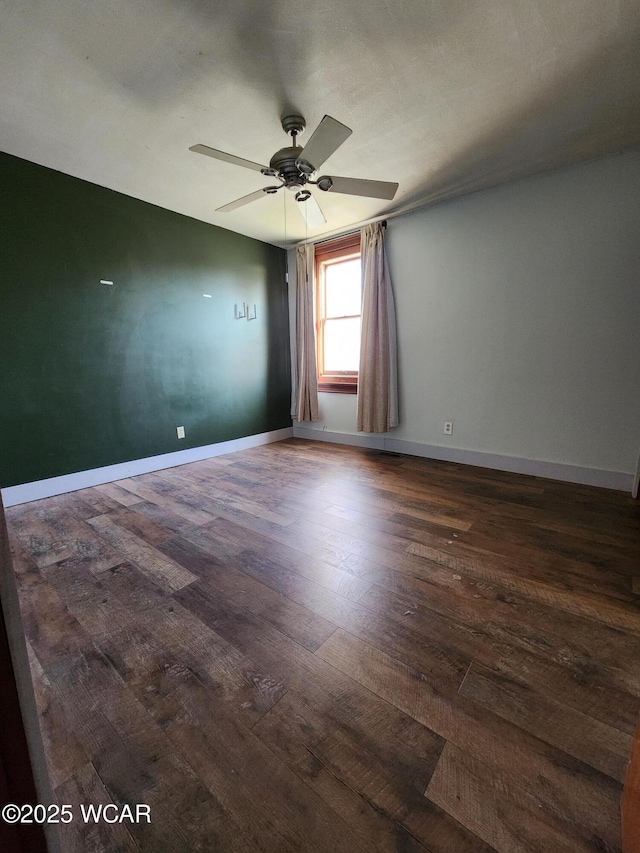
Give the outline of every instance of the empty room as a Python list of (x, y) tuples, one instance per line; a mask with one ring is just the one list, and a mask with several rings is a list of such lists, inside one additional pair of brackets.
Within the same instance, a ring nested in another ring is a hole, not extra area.
[(399, 853), (640, 853), (640, 65), (640, 0), (434, 0), (293, 2), (170, 0), (99, 3), (35, 1), (3, 5), (0, 32), (0, 588), (3, 628), (0, 632), (0, 848), (9, 853)]

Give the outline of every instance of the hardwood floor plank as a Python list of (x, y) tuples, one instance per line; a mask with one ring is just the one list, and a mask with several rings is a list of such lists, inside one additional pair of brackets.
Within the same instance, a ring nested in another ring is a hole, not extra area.
[[(256, 734), (353, 827), (368, 850), (385, 851), (405, 850), (410, 851), (485, 851), (490, 849), (460, 825), (425, 802), (422, 793), (438, 760), (442, 744), (433, 736), (431, 755), (417, 764), (409, 758), (391, 764), (371, 740), (370, 729), (361, 717), (358, 727), (353, 725), (353, 718), (336, 716), (334, 711), (327, 726), (327, 712), (319, 713), (294, 692), (290, 692), (252, 729)], [(378, 730), (377, 738), (402, 737), (385, 727), (385, 715), (382, 706), (374, 718), (369, 717), (370, 724)], [(430, 811), (430, 821), (418, 825), (417, 814)]]
[[(137, 496), (142, 500), (157, 505), (174, 513), (192, 524), (202, 524), (212, 520), (214, 516), (210, 513), (192, 506), (185, 500), (176, 498), (166, 489), (161, 491), (156, 487), (146, 485), (143, 476), (119, 481), (117, 485)], [(153, 484), (157, 486), (157, 479)]]
[[(83, 521), (98, 514), (92, 502), (87, 498), (94, 493), (92, 488), (73, 492), (65, 493), (41, 500), (36, 502), (36, 506), (32, 507), (31, 512), (35, 509), (46, 511), (49, 516), (64, 516)], [(20, 505), (15, 509), (20, 510)]]
[[(181, 498), (197, 509), (204, 505), (212, 505), (237, 509), (282, 526), (288, 525), (293, 519), (273, 511), (273, 499), (267, 500), (264, 495), (250, 485), (235, 482), (233, 477), (226, 477), (222, 485), (218, 479), (200, 480), (191, 480), (188, 485), (183, 485), (180, 491)], [(145, 475), (148, 483), (165, 494), (169, 491), (163, 476), (156, 473)]]
[[(216, 471), (215, 482), (232, 482), (246, 487), (250, 485), (263, 500), (270, 494), (277, 494), (277, 507), (286, 507), (282, 514), (298, 517), (301, 511), (313, 511), (320, 512), (332, 505), (330, 501), (321, 499), (309, 494), (309, 485), (306, 479), (301, 482), (291, 479), (291, 467), (287, 465), (281, 466), (277, 464), (248, 467), (247, 463), (240, 461), (227, 472), (221, 473)], [(212, 479), (210, 475), (202, 479), (201, 483), (206, 484)]]
[(126, 634), (126, 640), (119, 631), (101, 634), (97, 641), (100, 649), (116, 672), (142, 705), (148, 708), (160, 699), (175, 690), (177, 686), (193, 677), (193, 669), (183, 661), (185, 656), (170, 649), (148, 630), (138, 625)]
[[(126, 507), (129, 507), (141, 502), (142, 498), (128, 490), (123, 488), (115, 483), (107, 483), (101, 485), (95, 486), (95, 491), (109, 498)], [(94, 512), (93, 515), (98, 514)]]
[(460, 689), (460, 693), (489, 708), (495, 713), (512, 722), (539, 738), (619, 781), (623, 782), (632, 745), (633, 737), (554, 700), (541, 696), (520, 680), (499, 675), (474, 662), (471, 666)]
[(238, 724), (236, 720), (214, 710), (208, 696), (196, 682), (188, 689), (180, 687), (153, 708), (153, 715), (173, 743), (188, 755), (200, 777), (237, 823), (241, 823), (258, 849), (263, 851), (278, 850), (295, 852), (300, 850), (353, 853), (367, 853), (349, 826), (318, 796), (306, 786), (249, 730)]
[(284, 694), (284, 687), (278, 677), (261, 667), (259, 663), (246, 656), (194, 616), (177, 602), (139, 613), (139, 625), (168, 645), (181, 662), (190, 668), (198, 678), (227, 701), (232, 703), (238, 715), (248, 720), (249, 724), (253, 724)]
[(213, 559), (204, 551), (184, 540), (173, 539), (161, 546), (163, 552), (199, 576), (209, 585), (254, 613), (260, 615), (288, 636), (313, 652), (337, 628), (334, 624), (276, 591), (243, 571), (245, 565), (241, 558), (237, 561), (229, 560), (223, 563)]
[(206, 526), (206, 531), (217, 539), (222, 538), (242, 549), (245, 553), (249, 551), (275, 561), (284, 568), (294, 572), (352, 601), (357, 601), (371, 587), (370, 583), (355, 577), (353, 573), (344, 571), (317, 558), (308, 555), (302, 556), (302, 552), (295, 547), (275, 540), (269, 536), (255, 531), (227, 518), (221, 518)]
[(562, 808), (570, 821), (594, 827), (600, 836), (615, 846), (619, 841), (619, 801), (621, 784), (539, 739), (461, 695), (432, 685), (425, 676), (340, 630), (326, 641), (316, 654), (444, 738), (508, 777), (540, 799), (550, 809)]
[(32, 512), (28, 514), (14, 513), (10, 507), (7, 511), (7, 522), (10, 523), (13, 535), (30, 555), (38, 566), (44, 566), (74, 556), (70, 546), (45, 523)]
[(430, 532), (419, 529), (414, 525), (405, 525), (409, 538), (428, 549), (433, 548), (435, 553), (433, 560), (446, 564), (453, 558), (459, 557), (457, 572), (464, 574), (464, 561), (478, 562), (487, 568), (496, 570), (496, 578), (515, 576), (512, 580), (528, 579), (540, 582), (563, 591), (569, 589), (580, 589), (625, 602), (633, 602), (629, 589), (629, 577), (622, 572), (603, 571), (591, 565), (550, 554), (545, 555), (532, 549), (480, 537), (472, 530), (447, 537), (436, 537)]
[(371, 803), (369, 797), (343, 780), (338, 771), (326, 764), (300, 740), (286, 730), (282, 731), (274, 725), (273, 720), (269, 720), (268, 728), (261, 721), (254, 730), (263, 742), (306, 784), (348, 823), (352, 825), (365, 849), (378, 853), (393, 853), (399, 849), (412, 853), (426, 853), (427, 849), (402, 826), (384, 815), (376, 805)]
[(170, 599), (170, 593), (162, 589), (149, 577), (141, 572), (137, 566), (128, 562), (123, 562), (100, 574), (99, 579), (101, 585), (125, 604), (129, 610), (135, 612), (167, 604)]
[(36, 702), (43, 740), (47, 745), (46, 756), (51, 785), (54, 789), (80, 772), (87, 762), (87, 755), (81, 743), (69, 728), (60, 703), (52, 690), (52, 686), (30, 644), (27, 640), (27, 647)]
[[(445, 679), (450, 679), (456, 686), (460, 684), (469, 664), (469, 658), (456, 649), (425, 636), (418, 636), (409, 625), (391, 625), (377, 613), (358, 604), (342, 598), (292, 572), (282, 569), (278, 564), (247, 552), (243, 557), (243, 572), (261, 579), (271, 587), (334, 625), (345, 629), (380, 648), (387, 648), (411, 665), (420, 667), (423, 671)], [(188, 601), (194, 607), (211, 605), (211, 593), (205, 586), (199, 585), (197, 589), (180, 596), (180, 601)]]
[(90, 637), (80, 623), (69, 611), (51, 585), (43, 581), (28, 587), (22, 586), (20, 590), (20, 599), (22, 618), (25, 634), (45, 672), (61, 658), (75, 654), (90, 642)]
[[(531, 506), (517, 507), (514, 514), (514, 504), (506, 504), (497, 500), (483, 500), (474, 499), (468, 508), (475, 526), (478, 520), (492, 517), (504, 525), (505, 521), (510, 523), (518, 519), (530, 522), (533, 511)], [(431, 496), (437, 496), (437, 500), (444, 503), (454, 512), (459, 512), (466, 499), (460, 493), (456, 493), (455, 500), (451, 498), (450, 480), (452, 475), (452, 466), (448, 465), (447, 472), (449, 479), (446, 483), (446, 490), (434, 483), (433, 471), (429, 470), (428, 479), (412, 470), (419, 466), (418, 460), (408, 460), (402, 467), (403, 481), (418, 478), (422, 494), (426, 492)], [(351, 505), (353, 497), (347, 488), (344, 494), (339, 489), (336, 497), (341, 506), (333, 507), (326, 512), (344, 512), (348, 514), (352, 512)], [(366, 524), (362, 519), (380, 519), (380, 525), (394, 523), (388, 520), (388, 513), (384, 513), (369, 503), (366, 513), (359, 512), (359, 521)], [(545, 527), (558, 526), (558, 514), (564, 505), (558, 504), (553, 515), (542, 516), (540, 526), (543, 535)], [(580, 516), (581, 523), (577, 526), (576, 534), (584, 538), (593, 530), (594, 522), (600, 518), (593, 512), (589, 518), (590, 525), (587, 527)], [(607, 533), (595, 533), (596, 539), (603, 544), (620, 544), (620, 536), (614, 537)], [(638, 543), (638, 526), (636, 521), (633, 531), (633, 537), (631, 541), (635, 542), (635, 556), (637, 561), (640, 550)], [(395, 512), (390, 518), (394, 520), (401, 519), (404, 524), (412, 523), (410, 517), (397, 511), (397, 506)], [(547, 552), (546, 557), (557, 563), (558, 555)], [(500, 536), (492, 541), (499, 547), (505, 537)], [(565, 561), (564, 565), (573, 563), (577, 571), (580, 564), (575, 561)], [(482, 471), (483, 478), (490, 476), (496, 472)], [(476, 534), (464, 538), (469, 541), (476, 541)], [(464, 476), (468, 481), (470, 469), (465, 469)], [(413, 518), (413, 526), (417, 533), (420, 529)], [(490, 538), (484, 537), (485, 546), (491, 542)], [(568, 524), (563, 528), (570, 533), (571, 529)], [(528, 556), (533, 557), (536, 553), (531, 549)], [(587, 567), (583, 565), (579, 571), (586, 571)], [(624, 570), (622, 566), (616, 566), (618, 571)], [(429, 467), (434, 464), (428, 461)], [(531, 480), (535, 478), (520, 478)], [(598, 489), (592, 491), (595, 495)], [(428, 530), (432, 525), (426, 525)], [(626, 544), (631, 544), (628, 538)]]
[[(203, 595), (193, 595), (184, 590), (177, 594), (196, 613), (221, 636), (279, 680), (289, 692), (293, 690), (312, 706), (338, 725), (348, 724), (370, 745), (370, 749), (392, 764), (400, 763), (414, 767), (429, 763), (434, 742), (441, 743), (436, 736), (392, 705), (384, 701), (279, 632), (261, 618), (245, 610), (233, 602), (221, 600), (220, 596), (206, 595), (206, 588)], [(390, 729), (395, 734), (391, 738), (385, 733)]]
[(144, 514), (136, 511), (138, 504), (118, 510), (111, 511), (107, 515), (114, 523), (140, 538), (150, 545), (157, 546), (172, 538), (174, 534), (170, 529), (156, 522)]
[[(234, 522), (237, 526), (253, 533), (260, 534), (276, 543), (285, 545), (302, 554), (338, 568), (346, 558), (348, 554), (331, 545), (326, 545), (320, 542), (307, 539), (303, 536), (299, 536), (284, 526), (279, 525), (236, 508), (216, 506), (218, 519), (207, 526), (210, 534), (221, 529), (220, 519)], [(237, 540), (232, 536), (227, 540), (231, 543)]]
[(469, 557), (462, 547), (448, 552), (428, 547), (419, 543), (414, 543), (408, 546), (407, 552), (431, 560), (482, 580), (498, 583), (532, 599), (570, 613), (608, 624), (615, 628), (640, 636), (640, 614), (635, 604), (604, 599), (598, 594), (576, 589), (565, 589), (535, 580), (515, 576), (507, 570), (496, 566), (488, 566), (473, 556)]
[[(192, 522), (179, 515), (171, 510), (150, 501), (142, 500), (135, 505), (134, 512), (138, 515), (142, 515), (174, 535), (183, 535), (188, 531), (192, 531), (197, 530), (200, 525)], [(112, 511), (120, 511), (122, 507)]]
[(132, 629), (136, 620), (127, 606), (110, 592), (91, 570), (94, 561), (86, 558), (71, 558), (43, 569), (43, 575), (56, 591), (68, 610), (78, 621), (88, 634), (97, 634), (116, 629), (126, 632)]
[(208, 529), (206, 524), (195, 525), (166, 509), (151, 503), (144, 502), (135, 506), (136, 513), (145, 516), (172, 534), (169, 538), (180, 537), (207, 551), (211, 555), (222, 560), (239, 553), (246, 546), (233, 545), (217, 537)]
[[(425, 545), (447, 551), (446, 545), (454, 545), (458, 548), (464, 547), (469, 555), (475, 553), (478, 557), (486, 559), (490, 555), (497, 565), (512, 571), (516, 565), (518, 574), (563, 588), (569, 585), (593, 592), (597, 590), (601, 594), (629, 602), (628, 568), (625, 560), (617, 562), (614, 569), (604, 569), (590, 562), (536, 547), (532, 544), (519, 544), (500, 538), (483, 535), (475, 524), (467, 531), (437, 538), (431, 530), (426, 530), (400, 513), (393, 516), (393, 524), (400, 523), (407, 538)], [(500, 515), (500, 527), (507, 527), (513, 522)], [(458, 541), (449, 542), (452, 537)]]
[(204, 786), (193, 770), (116, 675), (103, 655), (87, 649), (82, 656), (66, 661), (66, 666), (59, 668), (53, 683), (69, 719), (83, 741), (98, 774), (112, 800), (119, 806), (141, 802), (150, 806), (152, 822), (129, 825), (129, 830), (142, 850), (163, 850), (183, 853), (209, 843), (209, 839), (216, 836), (216, 826), (221, 825), (224, 833), (229, 831), (229, 822), (224, 820), (225, 810)]
[(86, 762), (78, 770), (73, 777), (58, 785), (54, 791), (58, 805), (71, 804), (74, 818), (70, 823), (60, 823), (58, 828), (64, 853), (86, 853), (86, 851), (100, 851), (100, 853), (139, 853), (140, 849), (125, 824), (109, 824), (101, 820), (86, 822), (82, 819), (80, 806), (91, 804), (97, 807), (114, 806), (113, 801), (106, 790), (92, 763)]
[(573, 531), (566, 525), (547, 526), (524, 519), (512, 520), (508, 526), (500, 520), (485, 520), (474, 522), (473, 531), (487, 537), (535, 549), (545, 554), (549, 553), (591, 565), (601, 570), (617, 572), (631, 572), (633, 563), (640, 557), (640, 549), (636, 549), (636, 554), (629, 553), (629, 544), (619, 536), (602, 534), (587, 536), (579, 535), (585, 531)]
[(451, 514), (443, 513), (443, 507), (436, 503), (408, 497), (402, 499), (380, 488), (376, 494), (370, 487), (356, 489), (345, 483), (326, 482), (316, 490), (315, 495), (352, 510), (354, 502), (359, 509), (365, 508), (367, 512), (370, 508), (388, 516), (400, 510), (406, 515), (422, 522), (438, 524), (458, 530), (467, 528), (474, 516), (468, 511), (461, 511), (460, 507), (452, 508)]
[(149, 577), (160, 585), (165, 590), (172, 591), (179, 589), (196, 580), (196, 576), (165, 556), (155, 548), (112, 521), (108, 514), (91, 518), (88, 523), (108, 542)]
[[(77, 557), (91, 561), (92, 571), (99, 572), (115, 565), (121, 560), (115, 551), (96, 531), (90, 524), (90, 519), (80, 521), (66, 512), (58, 512), (54, 509), (36, 510), (38, 516), (54, 533), (58, 537), (66, 542), (70, 548), (72, 557)], [(54, 561), (48, 560), (46, 564), (50, 565)]]
[(421, 840), (431, 853), (496, 853), (495, 848), (482, 840), (476, 833), (425, 797), (421, 797), (414, 802), (404, 805), (394, 817), (415, 837)]
[(575, 835), (575, 828), (564, 825), (543, 809), (536, 799), (452, 745), (447, 743), (425, 794), (427, 798), (438, 805), (494, 847), (500, 853), (536, 853), (543, 850), (552, 850), (556, 853), (590, 853), (603, 849), (595, 839), (585, 839)]
[(453, 537), (457, 538), (471, 527), (471, 521), (450, 523), (444, 518), (437, 522), (401, 517), (398, 512), (392, 516), (383, 511), (363, 512), (338, 505), (333, 505), (310, 520), (330, 529), (349, 532), (361, 539), (394, 551), (403, 551), (410, 542), (424, 538), (428, 541), (446, 542)]
[(337, 502), (332, 502), (322, 513), (322, 523), (344, 522), (340, 527), (355, 525), (362, 536), (374, 536), (382, 534), (385, 540), (388, 534), (410, 538), (406, 534), (406, 526), (411, 526), (412, 533), (416, 530), (425, 530), (444, 538), (451, 538), (452, 533), (469, 530), (474, 522), (470, 519), (460, 519), (451, 509), (449, 513), (442, 511), (424, 511), (419, 519), (408, 515), (404, 516), (398, 512), (389, 513), (388, 508), (368, 507), (364, 510), (353, 508), (352, 502), (345, 498)]
[(374, 740), (361, 724), (354, 725), (346, 714), (341, 720), (339, 708), (319, 711), (293, 691), (289, 691), (253, 729), (256, 735), (276, 749), (278, 743), (290, 744), (291, 738), (300, 741), (311, 754), (350, 788), (359, 792), (363, 798), (389, 817), (397, 811), (412, 792), (420, 795), (424, 792), (439, 758), (444, 742), (429, 732), (425, 732), (424, 742), (431, 746), (427, 754), (423, 750), (419, 764), (410, 755), (392, 764), (377, 752), (377, 741), (395, 736), (393, 724), (398, 720), (380, 704), (377, 717), (369, 720), (378, 729)]
[(121, 502), (117, 501), (101, 492), (95, 487), (90, 487), (74, 493), (79, 497), (87, 504), (92, 507), (92, 511), (89, 515), (85, 515), (85, 518), (92, 517), (106, 513), (121, 508)]
[(371, 607), (403, 624), (412, 624), (421, 634), (439, 639), (442, 644), (452, 645), (465, 655), (503, 675), (517, 675), (541, 692), (630, 734), (634, 731), (640, 692), (640, 673), (619, 669), (621, 648), (627, 648), (630, 660), (640, 653), (636, 638), (626, 638), (621, 643), (619, 634), (606, 626), (598, 626), (576, 617), (566, 617), (559, 623), (553, 611), (512, 595), (505, 596), (497, 588), (471, 581), (464, 596), (463, 578), (456, 582), (456, 594), (435, 584), (401, 576), (395, 583), (397, 590), (391, 591), (376, 584), (361, 600), (364, 607)]

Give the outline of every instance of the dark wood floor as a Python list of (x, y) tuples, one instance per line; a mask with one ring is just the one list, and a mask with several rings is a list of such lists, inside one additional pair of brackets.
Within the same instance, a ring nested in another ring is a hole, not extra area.
[(87, 826), (77, 820), (64, 829), (65, 851), (193, 851), (353, 853), (428, 851), (432, 853), (559, 853), (620, 851), (620, 796), (640, 703), (640, 506), (625, 494), (522, 476), (317, 443), (292, 440), (16, 507), (7, 511), (33, 673), (53, 782), (60, 803), (145, 803), (151, 806), (152, 824)]

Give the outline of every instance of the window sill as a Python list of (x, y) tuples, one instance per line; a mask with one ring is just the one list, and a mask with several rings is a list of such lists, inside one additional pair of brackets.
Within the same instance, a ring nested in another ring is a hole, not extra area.
[(318, 381), (318, 393), (324, 393), (357, 394), (357, 382), (336, 382)]

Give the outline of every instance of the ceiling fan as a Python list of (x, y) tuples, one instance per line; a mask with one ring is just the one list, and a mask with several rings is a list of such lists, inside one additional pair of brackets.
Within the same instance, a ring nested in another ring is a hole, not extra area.
[(266, 176), (276, 178), (280, 183), (262, 188), (218, 208), (216, 212), (229, 212), (267, 195), (274, 194), (283, 187), (294, 192), (296, 201), (306, 203), (298, 208), (310, 227), (318, 227), (327, 221), (309, 187), (315, 185), (320, 191), (392, 200), (398, 188), (398, 183), (323, 175), (314, 180), (312, 178), (322, 165), (351, 134), (352, 130), (330, 116), (325, 115), (304, 147), (298, 146), (297, 137), (304, 132), (306, 125), (305, 119), (299, 115), (287, 115), (282, 120), (283, 130), (292, 137), (292, 144), (277, 151), (272, 157), (268, 167), (201, 144), (194, 145), (188, 150), (260, 172)]

